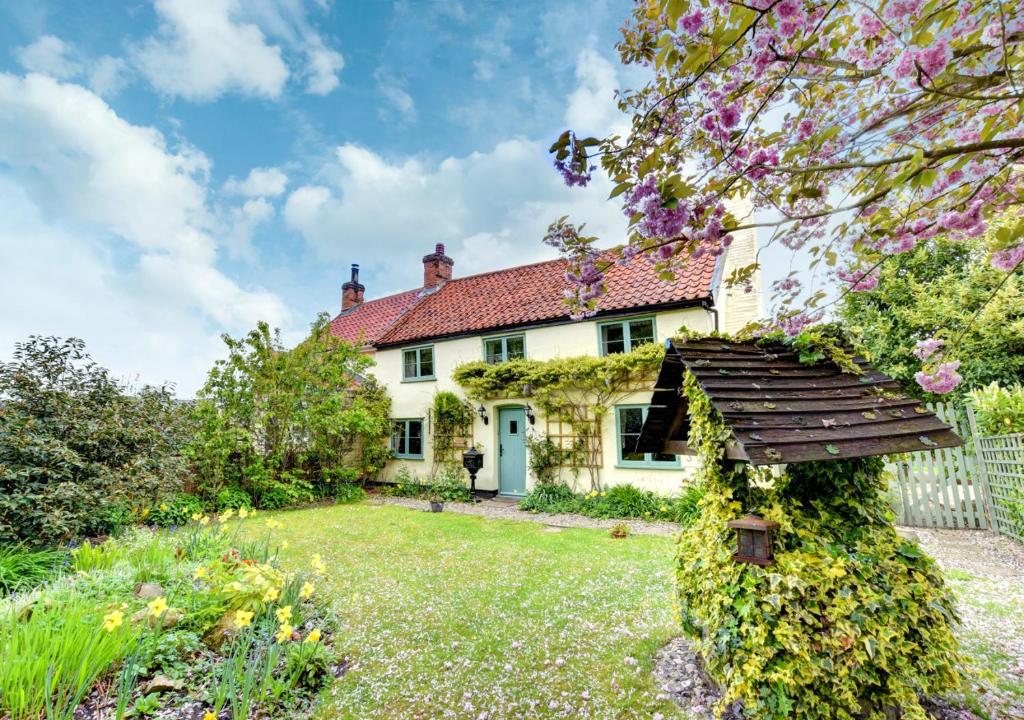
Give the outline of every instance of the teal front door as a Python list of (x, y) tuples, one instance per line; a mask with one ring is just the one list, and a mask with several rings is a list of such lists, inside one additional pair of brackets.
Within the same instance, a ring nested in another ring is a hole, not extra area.
[(503, 495), (525, 495), (526, 474), (525, 413), (523, 408), (500, 408), (499, 413), (499, 492)]

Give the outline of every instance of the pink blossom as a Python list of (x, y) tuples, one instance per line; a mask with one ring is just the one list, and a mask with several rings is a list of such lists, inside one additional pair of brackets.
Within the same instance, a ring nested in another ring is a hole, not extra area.
[(682, 16), (679, 22), (680, 29), (688, 35), (696, 35), (702, 29), (703, 23), (703, 17), (700, 9), (696, 9), (692, 14)]
[(922, 370), (915, 374), (915, 380), (924, 390), (937, 394), (945, 394), (956, 388), (962, 382), (962, 377), (957, 371), (960, 364), (958, 360), (939, 364), (931, 374)]
[(947, 40), (943, 38), (939, 40), (929, 48), (919, 51), (916, 56), (916, 61), (920, 68), (929, 78), (933, 78), (943, 71), (952, 58), (952, 52)]
[(719, 114), (722, 127), (727, 128), (733, 128), (739, 123), (740, 115), (739, 111), (735, 105), (730, 105), (722, 109)]
[(783, 0), (773, 7), (775, 14), (780, 18), (785, 20), (794, 18), (800, 13), (801, 7), (800, 3), (795, 0)]
[(930, 338), (918, 342), (915, 346), (913, 352), (916, 357), (922, 361), (926, 360), (945, 345), (945, 341), (934, 338)]
[(875, 15), (868, 13), (864, 13), (859, 18), (859, 26), (861, 31), (864, 35), (869, 37), (878, 35), (881, 31), (883, 27), (882, 23)]
[(1011, 272), (1024, 262), (1024, 241), (1015, 247), (993, 253), (990, 261), (992, 266), (1005, 272)]
[(839, 270), (836, 275), (842, 280), (850, 284), (850, 290), (854, 292), (863, 292), (873, 290), (877, 287), (879, 281), (876, 267), (869, 271), (857, 270)]

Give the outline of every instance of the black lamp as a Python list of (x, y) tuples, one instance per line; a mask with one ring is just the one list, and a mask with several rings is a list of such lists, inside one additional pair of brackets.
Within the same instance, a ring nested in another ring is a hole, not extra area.
[(535, 425), (536, 419), (533, 408), (527, 403), (524, 408), (526, 416), (529, 421), (531, 425)]
[(486, 408), (481, 404), (477, 411), (480, 417), (483, 421), (486, 426), (489, 422), (489, 417)]
[(484, 458), (484, 454), (478, 450), (474, 446), (464, 452), (462, 456), (463, 467), (469, 472), (471, 479), (471, 496), (475, 494), (475, 480), (477, 472), (482, 468)]

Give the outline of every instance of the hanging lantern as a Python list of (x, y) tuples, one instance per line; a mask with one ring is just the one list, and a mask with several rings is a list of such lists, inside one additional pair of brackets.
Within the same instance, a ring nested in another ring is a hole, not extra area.
[(779, 529), (780, 525), (773, 521), (766, 520), (756, 515), (750, 514), (742, 518), (728, 522), (728, 527), (736, 530), (737, 536), (737, 548), (733, 560), (764, 566), (773, 564), (773, 532)]

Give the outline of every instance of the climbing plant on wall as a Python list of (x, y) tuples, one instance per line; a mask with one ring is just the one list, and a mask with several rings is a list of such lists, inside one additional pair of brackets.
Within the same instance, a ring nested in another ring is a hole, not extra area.
[(591, 487), (595, 489), (600, 485), (599, 466), (593, 459), (600, 456), (601, 423), (615, 404), (637, 390), (648, 389), (664, 355), (664, 348), (648, 343), (628, 353), (598, 357), (586, 356), (554, 359), (545, 361), (521, 359), (498, 364), (490, 364), (480, 361), (466, 363), (457, 367), (453, 375), (456, 382), (464, 388), (470, 398), (481, 401), (510, 398), (528, 398), (546, 414), (571, 425), (575, 436), (571, 446), (581, 445), (584, 450), (565, 454), (574, 470), (586, 469), (590, 476)]
[[(877, 458), (790, 464), (778, 478), (725, 458), (725, 445), (731, 434), (694, 377), (687, 372), (683, 385), (691, 418), (689, 444), (701, 460), (699, 481), (706, 491), (696, 523), (680, 534), (676, 582), (681, 624), (706, 662), (707, 670), (725, 691), (720, 710), (738, 700), (746, 717), (768, 719), (883, 718), (890, 709), (899, 708), (904, 718), (925, 720), (921, 699), (958, 688), (960, 656), (953, 630), (954, 602), (935, 563), (913, 542), (897, 535), (884, 494), (883, 461)], [(726, 523), (750, 512), (780, 524), (774, 540), (774, 563), (766, 568), (733, 560), (735, 539)], [(800, 340), (806, 353), (817, 356), (812, 338)], [(833, 352), (824, 341), (821, 353)]]
[(433, 455), (433, 475), (437, 473), (441, 468), (458, 463), (457, 454), (459, 450), (467, 448), (472, 438), (473, 408), (462, 398), (450, 391), (441, 391), (435, 394), (432, 413)]

